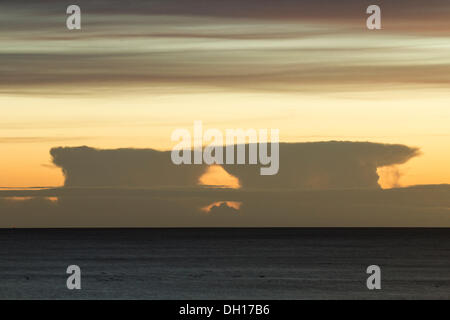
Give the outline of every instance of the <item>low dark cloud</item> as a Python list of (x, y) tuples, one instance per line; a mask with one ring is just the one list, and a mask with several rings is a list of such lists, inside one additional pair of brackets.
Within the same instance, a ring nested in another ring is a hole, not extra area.
[[(260, 176), (261, 165), (223, 165), (224, 169), (239, 179), (242, 188), (262, 188), (283, 189), (287, 188), (302, 189), (342, 189), (379, 188), (377, 168), (404, 163), (419, 153), (418, 149), (400, 145), (393, 145), (363, 142), (345, 142), (332, 141), (328, 142), (298, 143), (280, 143), (280, 162), (278, 174), (270, 176)], [(62, 169), (65, 177), (65, 186), (98, 186), (131, 187), (197, 186), (199, 177), (207, 170), (207, 165), (174, 165), (171, 160), (171, 152), (148, 149), (125, 149), (103, 150), (86, 147), (64, 148), (54, 148), (50, 151), (54, 164)]]
[[(23, 227), (265, 227), (450, 227), (450, 186), (444, 185), (384, 190), (351, 190), (299, 191), (259, 190), (255, 191), (199, 188), (161, 188), (139, 189), (107, 188), (63, 188), (47, 190), (18, 190), (0, 191), (0, 228)], [(225, 204), (226, 201), (234, 201), (242, 203), (238, 210)], [(202, 208), (220, 202), (209, 213), (205, 213)]]

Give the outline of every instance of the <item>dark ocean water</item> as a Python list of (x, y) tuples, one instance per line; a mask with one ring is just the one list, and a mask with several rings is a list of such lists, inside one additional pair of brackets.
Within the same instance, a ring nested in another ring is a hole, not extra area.
[[(0, 298), (5, 299), (251, 299), (412, 299), (425, 298), (450, 299), (450, 229), (51, 229), (0, 230)], [(366, 267), (373, 264), (381, 266), (382, 290), (369, 291), (366, 286)], [(81, 290), (67, 290), (66, 285), (66, 269), (68, 265), (80, 265), (82, 275)]]

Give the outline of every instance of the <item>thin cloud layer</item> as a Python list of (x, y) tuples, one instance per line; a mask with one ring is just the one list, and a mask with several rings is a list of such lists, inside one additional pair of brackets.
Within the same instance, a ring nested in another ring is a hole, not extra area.
[[(344, 189), (379, 188), (377, 168), (404, 163), (419, 153), (418, 149), (405, 146), (358, 142), (331, 142), (297, 143), (280, 143), (280, 168), (278, 174), (270, 176), (260, 176), (261, 165), (222, 165), (226, 171), (239, 179), (240, 185), (244, 188), (259, 188), (283, 189), (287, 188), (312, 190), (321, 189)], [(198, 185), (199, 179), (206, 171), (208, 167), (204, 165), (174, 165), (171, 160), (170, 152), (147, 149), (125, 149), (103, 150), (86, 147), (64, 148), (54, 148), (50, 151), (54, 164), (62, 169), (65, 177), (65, 187), (75, 187), (97, 186), (104, 187), (154, 187), (173, 186), (192, 187)], [(248, 144), (246, 154), (248, 158)]]
[(0, 4), (0, 38), (4, 44), (0, 49), (1, 66), (0, 93), (21, 93), (70, 94), (74, 93), (95, 94), (106, 91), (149, 90), (153, 88), (176, 87), (186, 90), (228, 88), (239, 90), (289, 91), (294, 92), (382, 90), (392, 86), (413, 88), (428, 86), (448, 88), (450, 81), (450, 54), (448, 45), (450, 30), (448, 19), (449, 1), (400, 1), (380, 3), (383, 9), (383, 30), (369, 32), (365, 25), (365, 8), (370, 4), (359, 1), (236, 1), (175, 1), (94, 1), (79, 1), (83, 16), (82, 31), (70, 32), (65, 27), (65, 7), (57, 0), (30, 5), (20, 5), (22, 1), (5, 1)]
[[(240, 0), (230, 0), (226, 1), (216, 0), (153, 0), (149, 1), (139, 0), (129, 0), (125, 3), (121, 0), (78, 0), (77, 4), (87, 12), (92, 14), (115, 15), (152, 15), (204, 16), (215, 17), (251, 18), (282, 19), (327, 19), (344, 21), (350, 19), (359, 19), (362, 12), (373, 2), (356, 0), (345, 0), (337, 2), (333, 0), (312, 1), (308, 0), (248, 0), (244, 2)], [(447, 0), (430, 0), (426, 2), (419, 0), (399, 0), (394, 2), (381, 0), (376, 3), (387, 11), (389, 19), (393, 16), (403, 19), (412, 19), (416, 24), (421, 22), (415, 19), (422, 17), (430, 18), (434, 17), (438, 21), (447, 15), (450, 5)], [(7, 9), (19, 9), (26, 8), (20, 11), (55, 14), (61, 11), (62, 3), (57, 0), (47, 0), (32, 4), (27, 0), (6, 0), (1, 3)], [(414, 24), (410, 23), (411, 28), (414, 29)]]

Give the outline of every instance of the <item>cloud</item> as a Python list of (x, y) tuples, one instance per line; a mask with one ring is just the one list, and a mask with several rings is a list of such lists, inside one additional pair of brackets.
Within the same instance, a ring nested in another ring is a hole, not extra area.
[[(216, 0), (201, 1), (197, 0), (158, 0), (152, 1), (128, 0), (125, 6), (122, 0), (78, 0), (77, 3), (86, 13), (108, 15), (169, 15), (247, 18), (284, 19), (322, 19), (339, 20), (360, 19), (361, 15), (370, 3), (358, 0), (348, 0), (336, 2), (335, 0), (324, 0), (317, 2), (306, 0), (248, 0), (244, 2), (240, 0), (230, 0), (226, 1)], [(444, 18), (450, 6), (447, 0), (428, 0), (426, 3), (420, 0), (399, 0), (394, 2), (382, 1), (378, 4), (389, 13), (401, 19), (415, 17), (429, 17)], [(22, 10), (51, 14), (61, 13), (61, 3), (57, 0), (48, 0), (38, 5), (30, 5), (28, 0), (4, 0), (1, 5), (9, 8), (24, 9)], [(409, 23), (410, 27), (415, 26)]]
[[(247, 91), (282, 92), (294, 93), (303, 92), (341, 92), (383, 90), (397, 88), (447, 88), (450, 81), (450, 64), (444, 53), (447, 49), (431, 51), (425, 43), (416, 46), (417, 50), (408, 48), (408, 41), (396, 40), (403, 43), (404, 47), (380, 49), (368, 48), (361, 49), (333, 47), (333, 36), (329, 38), (330, 44), (325, 48), (318, 47), (306, 50), (301, 46), (308, 46), (308, 41), (293, 43), (287, 48), (276, 40), (273, 46), (269, 43), (260, 43), (253, 47), (246, 41), (233, 49), (233, 44), (222, 43), (216, 48), (209, 47), (203, 42), (188, 42), (176, 38), (169, 52), (156, 52), (150, 48), (147, 52), (109, 53), (50, 53), (4, 54), (0, 52), (0, 59), (13, 68), (1, 68), (0, 91), (6, 93), (29, 93), (97, 95), (109, 92), (139, 92), (168, 87), (184, 88), (176, 92), (187, 92), (217, 88)], [(426, 63), (422, 54), (427, 51), (434, 60), (433, 64)], [(185, 48), (179, 43), (190, 43), (194, 48)], [(33, 61), (33, 66), (29, 67), (24, 61)], [(386, 57), (384, 50), (390, 51)]]
[[(280, 168), (278, 174), (270, 176), (260, 176), (261, 165), (225, 165), (221, 166), (230, 174), (238, 178), (240, 184), (243, 188), (298, 189), (312, 190), (317, 189), (344, 189), (379, 188), (377, 168), (404, 163), (419, 153), (418, 149), (400, 145), (394, 145), (364, 142), (345, 142), (332, 141), (328, 142), (294, 143), (280, 143)], [(209, 168), (205, 165), (174, 165), (171, 160), (170, 151), (159, 151), (151, 149), (126, 149), (104, 150), (85, 147), (59, 147), (50, 150), (54, 164), (62, 169), (65, 177), (65, 186), (153, 187), (174, 186), (196, 186), (200, 178)], [(248, 144), (246, 154), (248, 158)]]
[(103, 150), (86, 147), (76, 147), (74, 148), (55, 148), (51, 149), (50, 153), (53, 158), (53, 163), (57, 166), (62, 168), (65, 179), (65, 186), (126, 186), (130, 187), (171, 186), (192, 186), (196, 184), (199, 178), (207, 167), (201, 166), (176, 166), (171, 161), (170, 152), (164, 152), (151, 149), (125, 149)]
[(377, 171), (380, 176), (380, 178), (379, 183), (382, 188), (396, 188), (401, 187), (400, 179), (405, 174), (396, 166), (388, 166), (386, 167), (381, 167), (377, 169)]
[(363, 142), (347, 142), (332, 141), (328, 142), (295, 143), (289, 144), (284, 143), (280, 144), (280, 168), (277, 175), (267, 176), (260, 176), (258, 166), (246, 166), (224, 165), (224, 169), (239, 179), (241, 185), (245, 188), (284, 188), (315, 189), (346, 189), (379, 188), (377, 168), (401, 164), (418, 155), (420, 150), (409, 146)]
[[(0, 228), (21, 227), (177, 227), (450, 227), (450, 186), (443, 185), (383, 190), (334, 190), (320, 191), (238, 190), (191, 188), (157, 188), (135, 189), (113, 188), (63, 188), (44, 190), (8, 190), (0, 191)], [(208, 214), (202, 208), (218, 203)], [(238, 206), (229, 205), (233, 203), (243, 203)], [(18, 201), (11, 198), (22, 199)]]
[[(50, 1), (37, 5), (20, 5), (21, 1), (2, 1), (1, 20), (5, 27), (0, 33), (3, 45), (0, 49), (1, 67), (0, 92), (38, 94), (96, 94), (129, 90), (143, 90), (148, 93), (149, 88), (180, 88), (184, 90), (230, 88), (237, 90), (251, 90), (303, 92), (320, 91), (329, 92), (375, 90), (421, 86), (448, 87), (450, 75), (447, 43), (450, 30), (447, 17), (450, 5), (447, 0), (428, 2), (403, 0), (383, 4), (383, 31), (369, 34), (365, 27), (365, 4), (360, 1), (259, 1), (203, 1), (193, 0), (183, 1), (130, 1), (124, 6), (122, 1), (79, 1), (83, 14), (82, 31), (70, 32), (64, 28), (65, 9), (59, 1)], [(30, 34), (29, 30), (40, 30), (35, 34)]]

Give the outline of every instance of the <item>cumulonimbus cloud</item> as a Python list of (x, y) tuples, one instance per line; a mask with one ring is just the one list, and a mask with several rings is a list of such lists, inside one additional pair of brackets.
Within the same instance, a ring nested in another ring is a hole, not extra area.
[(420, 150), (403, 145), (399, 145), (363, 142), (330, 141), (328, 142), (294, 143), (280, 143), (280, 158), (279, 171), (277, 175), (261, 176), (257, 166), (245, 166), (225, 165), (224, 169), (231, 174), (239, 178), (241, 186), (248, 188), (297, 188), (310, 190), (379, 188), (377, 168), (404, 163), (418, 154)]
[(180, 166), (174, 165), (171, 161), (170, 152), (166, 151), (159, 151), (151, 149), (124, 149), (102, 150), (83, 146), (83, 147), (52, 148), (50, 152), (55, 165), (62, 168), (65, 179), (65, 186), (101, 186), (124, 187), (192, 186), (196, 184), (199, 176), (205, 171), (205, 167), (196, 165), (184, 166)]
[[(279, 143), (279, 173), (271, 176), (260, 176), (261, 165), (223, 165), (224, 169), (237, 178), (244, 189), (255, 188), (285, 189), (283, 188), (314, 190), (379, 188), (377, 168), (404, 163), (420, 153), (418, 149), (409, 146), (363, 142), (349, 142), (331, 141), (327, 142), (295, 143)], [(170, 151), (159, 151), (151, 149), (126, 149), (104, 150), (87, 147), (60, 147), (50, 150), (54, 164), (62, 169), (65, 176), (65, 186), (84, 187), (88, 186), (131, 187), (196, 186), (200, 177), (207, 169), (207, 165), (173, 165)]]

